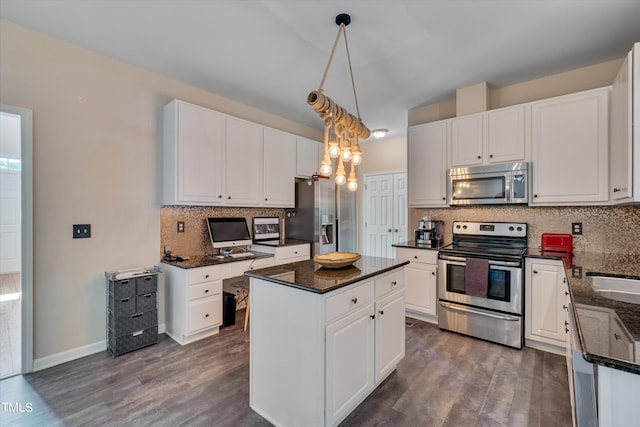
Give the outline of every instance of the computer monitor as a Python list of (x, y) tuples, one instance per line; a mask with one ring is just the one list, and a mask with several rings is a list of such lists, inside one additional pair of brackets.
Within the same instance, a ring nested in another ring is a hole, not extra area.
[(214, 248), (228, 248), (238, 246), (244, 246), (252, 244), (251, 238), (245, 218), (242, 217), (238, 218), (208, 218), (207, 220), (209, 232), (212, 244)]

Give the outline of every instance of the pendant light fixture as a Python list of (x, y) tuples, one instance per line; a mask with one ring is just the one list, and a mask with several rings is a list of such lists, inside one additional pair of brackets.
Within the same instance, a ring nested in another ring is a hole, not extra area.
[[(330, 177), (333, 171), (332, 159), (337, 159), (337, 168), (335, 174), (335, 182), (339, 185), (347, 184), (347, 188), (351, 191), (356, 191), (358, 187), (356, 172), (356, 166), (362, 163), (362, 153), (359, 146), (358, 139), (368, 139), (372, 132), (361, 121), (358, 103), (345, 28), (352, 21), (349, 14), (340, 14), (335, 17), (335, 22), (339, 29), (326, 67), (318, 90), (310, 93), (307, 98), (307, 102), (318, 114), (324, 123), (324, 152), (319, 174)], [(352, 115), (344, 108), (323, 93), (323, 86), (335, 52), (336, 47), (341, 35), (343, 35), (345, 44), (354, 97), (357, 116)], [(349, 166), (350, 172), (347, 179), (345, 164)]]

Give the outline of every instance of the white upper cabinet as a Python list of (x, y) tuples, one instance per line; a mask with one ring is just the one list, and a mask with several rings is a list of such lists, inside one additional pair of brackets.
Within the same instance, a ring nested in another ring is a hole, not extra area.
[(163, 152), (164, 156), (163, 187), (163, 205), (219, 205), (224, 203), (225, 191), (225, 116), (214, 111), (177, 100), (175, 100), (164, 107), (164, 131)]
[(319, 169), (320, 158), (319, 157), (319, 147), (321, 144), (313, 140), (301, 137), (297, 137), (296, 146), (296, 177), (309, 178), (313, 175), (316, 174)]
[(227, 117), (226, 124), (226, 157), (227, 205), (246, 206), (257, 206), (260, 202), (262, 186), (262, 153), (263, 127), (248, 121)]
[(486, 149), (483, 158), (489, 163), (511, 162), (524, 161), (526, 150), (526, 128), (525, 123), (527, 106), (523, 105), (515, 106), (489, 111), (486, 116), (487, 118), (487, 129), (488, 135)]
[(531, 104), (532, 124), (532, 197), (530, 205), (545, 205), (601, 204), (608, 201), (608, 88), (602, 88), (536, 102)]
[(451, 167), (479, 165), (483, 164), (483, 146), (484, 122), (485, 112), (451, 119), (451, 132), (450, 149)]
[(447, 207), (446, 198), (447, 161), (446, 159), (448, 130), (450, 121), (440, 121), (411, 127), (408, 132), (408, 206), (413, 207)]
[(633, 48), (628, 54), (613, 83), (610, 102), (609, 155), (609, 177), (610, 181), (609, 190), (610, 200), (615, 203), (627, 203), (640, 202), (640, 43), (636, 43)]
[(296, 160), (294, 154), (296, 151), (296, 136), (288, 133), (269, 128), (264, 128), (263, 153), (263, 174), (262, 203), (264, 206), (285, 207), (295, 207), (295, 184)]

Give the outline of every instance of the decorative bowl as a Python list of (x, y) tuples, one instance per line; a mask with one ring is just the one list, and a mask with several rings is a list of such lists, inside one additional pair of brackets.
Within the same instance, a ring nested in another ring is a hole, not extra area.
[(350, 265), (361, 258), (361, 254), (350, 252), (330, 252), (325, 254), (321, 254), (314, 256), (313, 261), (321, 265), (326, 268), (340, 268), (345, 267)]

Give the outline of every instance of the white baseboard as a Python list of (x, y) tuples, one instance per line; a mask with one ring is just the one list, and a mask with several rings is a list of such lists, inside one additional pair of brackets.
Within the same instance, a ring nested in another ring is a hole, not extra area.
[[(39, 371), (45, 369), (64, 363), (107, 350), (107, 344), (106, 340), (101, 340), (101, 341), (72, 349), (41, 358), (35, 359), (33, 363), (33, 372)], [(165, 324), (158, 325), (158, 333), (165, 333)]]

